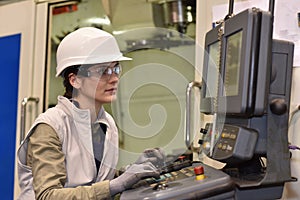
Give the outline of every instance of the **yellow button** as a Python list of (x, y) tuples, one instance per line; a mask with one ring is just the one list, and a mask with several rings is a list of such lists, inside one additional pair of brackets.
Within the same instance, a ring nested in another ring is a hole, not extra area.
[(199, 175), (196, 175), (196, 180), (201, 180), (205, 179), (205, 175), (203, 174)]

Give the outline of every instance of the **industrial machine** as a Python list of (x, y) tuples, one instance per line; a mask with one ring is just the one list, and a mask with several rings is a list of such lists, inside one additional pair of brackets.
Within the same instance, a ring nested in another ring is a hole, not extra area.
[[(256, 199), (271, 199), (280, 198), (283, 190), (284, 183), (292, 180), (290, 173), (290, 155), (288, 147), (288, 124), (293, 54), (293, 44), (286, 41), (272, 40), (273, 12), (264, 12), (253, 7), (227, 19), (207, 34), (205, 47), (208, 53), (204, 62), (203, 85), (201, 97), (201, 112), (215, 115), (213, 124), (207, 124), (201, 132), (205, 135), (202, 142), (204, 149), (211, 158), (227, 163), (223, 171), (230, 175), (236, 184), (236, 195), (238, 199), (245, 199), (252, 198), (254, 194)], [(212, 63), (217, 63), (215, 69)], [(225, 120), (220, 120), (223, 114)]]
[[(206, 34), (205, 49), (207, 53), (204, 58), (202, 83), (193, 82), (189, 85), (188, 92), (193, 87), (201, 87), (201, 112), (214, 118), (202, 128), (199, 152), (203, 152), (213, 159), (227, 164), (221, 171), (200, 162), (195, 162), (189, 157), (181, 157), (166, 163), (159, 178), (147, 178), (122, 194), (120, 199), (280, 199), (285, 182), (292, 181), (290, 169), (290, 156), (287, 137), (293, 53), (293, 44), (286, 41), (272, 40), (274, 2), (270, 0), (270, 11), (262, 11), (258, 9), (248, 9), (236, 15), (232, 14), (233, 1), (230, 1), (229, 12), (223, 21)], [(15, 152), (37, 114), (54, 104), (60, 86), (52, 79), (55, 69), (54, 52), (61, 38), (71, 31), (83, 26), (95, 26), (113, 32), (112, 24), (116, 27), (145, 21), (142, 25), (151, 23), (158, 27), (174, 27), (183, 35), (189, 30), (186, 26), (195, 22), (196, 1), (180, 0), (153, 0), (143, 1), (144, 5), (153, 6), (153, 15), (145, 13), (150, 10), (139, 1), (130, 1), (125, 10), (124, 6), (128, 1), (114, 0), (93, 1), (27, 0), (18, 1), (1, 0), (0, 7), (1, 20), (5, 26), (0, 26), (1, 65), (10, 67), (3, 67), (2, 83), (5, 96), (1, 102), (2, 115), (0, 128), (4, 134), (0, 151), (4, 161), (0, 166), (3, 183), (0, 190), (2, 199), (11, 199), (18, 196), (18, 184), (15, 165)], [(167, 49), (171, 46), (191, 44), (171, 40), (163, 44), (155, 35), (146, 39), (147, 43), (152, 42), (161, 49)], [(144, 45), (132, 46), (138, 38), (133, 41), (127, 41), (134, 50), (149, 47)], [(192, 145), (190, 134), (186, 134), (186, 144), (189, 149)], [(138, 19), (136, 13), (143, 13)], [(187, 114), (187, 128), (190, 120)], [(192, 16), (191, 20), (186, 16)]]
[[(199, 141), (201, 151), (211, 158), (222, 162), (227, 165), (221, 170), (214, 169), (202, 163), (191, 163), (191, 166), (185, 166), (181, 169), (172, 168), (171, 172), (164, 173), (159, 180), (147, 180), (136, 188), (124, 192), (120, 199), (254, 199), (279, 199), (282, 195), (284, 184), (295, 179), (291, 177), (290, 166), (290, 153), (288, 147), (288, 125), (294, 43), (272, 39), (274, 2), (270, 0), (269, 11), (265, 11), (255, 8), (247, 9), (235, 15), (232, 14), (233, 6), (233, 1), (230, 1), (229, 12), (225, 19), (206, 34), (205, 43), (205, 49), (207, 53), (204, 57), (202, 84), (195, 82), (189, 85), (188, 91), (195, 86), (201, 88), (200, 107), (200, 112), (212, 116), (212, 121), (208, 123), (201, 129), (202, 137)], [(199, 166), (204, 167), (204, 179), (198, 179), (197, 171)], [(186, 136), (187, 147), (191, 144), (189, 132)]]

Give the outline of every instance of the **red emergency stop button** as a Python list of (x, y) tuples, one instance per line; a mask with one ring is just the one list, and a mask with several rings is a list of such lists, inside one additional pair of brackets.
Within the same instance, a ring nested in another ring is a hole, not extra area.
[(194, 167), (194, 171), (196, 178), (196, 180), (203, 180), (205, 177), (204, 173), (204, 169), (203, 166), (199, 165), (201, 166), (198, 166)]

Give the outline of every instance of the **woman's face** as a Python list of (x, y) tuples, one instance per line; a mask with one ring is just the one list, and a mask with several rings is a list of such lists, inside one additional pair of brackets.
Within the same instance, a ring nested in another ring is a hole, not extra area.
[(89, 107), (89, 106), (85, 104), (91, 104), (100, 105), (100, 106), (106, 103), (110, 103), (116, 99), (117, 89), (118, 84), (119, 80), (119, 76), (121, 71), (121, 67), (118, 62), (114, 62), (108, 63), (97, 64), (90, 67), (84, 71), (85, 75), (83, 76), (78, 73), (77, 78), (79, 83), (77, 88), (78, 94), (76, 98), (79, 102), (80, 105), (85, 105)]

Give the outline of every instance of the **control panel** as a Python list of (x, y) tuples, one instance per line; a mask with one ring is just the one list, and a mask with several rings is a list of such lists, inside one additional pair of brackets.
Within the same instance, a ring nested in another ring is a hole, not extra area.
[(146, 200), (155, 199), (204, 199), (214, 197), (214, 199), (233, 199), (234, 195), (234, 189), (233, 184), (229, 176), (221, 171), (208, 166), (201, 163), (193, 163), (192, 165), (173, 171), (163, 171), (158, 179), (153, 177), (142, 180), (133, 186), (133, 188), (122, 193), (120, 198), (121, 200), (148, 199)]
[[(217, 160), (231, 164), (238, 163), (241, 161), (248, 160), (252, 158), (255, 150), (256, 142), (257, 144), (258, 132), (253, 129), (237, 126), (226, 124), (224, 124), (223, 127), (218, 135), (215, 145), (213, 149), (212, 158)], [(199, 142), (203, 144), (203, 148), (206, 148), (206, 146), (210, 146), (205, 144), (207, 143), (211, 144), (209, 140), (204, 138), (210, 138), (212, 123), (207, 123), (204, 130), (203, 128), (201, 133), (205, 133), (209, 137), (204, 137), (203, 141)]]

